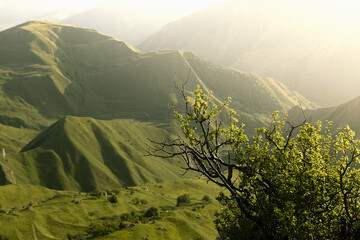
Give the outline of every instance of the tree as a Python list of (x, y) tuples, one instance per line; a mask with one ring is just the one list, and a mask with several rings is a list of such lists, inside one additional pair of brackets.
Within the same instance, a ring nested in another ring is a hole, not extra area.
[(118, 199), (116, 195), (113, 195), (109, 197), (108, 200), (110, 203), (118, 203)]
[(177, 197), (177, 202), (176, 206), (187, 205), (185, 204), (190, 204), (191, 201), (190, 196), (189, 194), (184, 194)]
[(158, 208), (154, 207), (151, 207), (145, 212), (144, 217), (151, 218), (155, 218), (159, 216), (159, 213)]
[[(182, 156), (186, 165), (186, 171), (196, 171), (225, 190), (226, 194), (220, 194), (218, 199), (226, 207), (224, 211), (217, 214), (216, 226), (224, 239), (357, 239), (360, 231), (360, 202), (359, 141), (355, 137), (355, 133), (347, 126), (333, 135), (332, 123), (327, 121), (325, 128), (320, 121), (315, 126), (305, 122), (295, 125), (288, 122), (286, 117), (280, 118), (277, 112), (273, 114), (269, 127), (256, 129), (254, 136), (249, 139), (235, 117), (235, 111), (228, 108), (230, 98), (222, 104), (215, 104), (209, 96), (198, 86), (191, 97), (186, 97), (184, 87), (180, 90), (185, 102), (185, 114), (176, 112), (184, 135), (169, 142), (153, 142), (156, 146), (150, 149), (152, 155), (167, 158)], [(226, 112), (228, 117), (228, 123), (219, 120), (221, 111)]]

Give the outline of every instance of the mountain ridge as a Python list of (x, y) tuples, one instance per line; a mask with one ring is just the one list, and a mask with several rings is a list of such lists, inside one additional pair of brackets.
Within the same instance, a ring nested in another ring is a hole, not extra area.
[[(100, 118), (123, 117), (121, 112), (125, 112), (128, 117), (143, 120), (148, 116), (156, 117), (157, 110), (146, 110), (163, 105), (160, 113), (180, 107), (181, 99), (177, 93), (172, 81), (175, 77), (180, 83), (186, 81), (188, 71), (191, 71), (188, 89), (195, 89), (197, 83), (204, 86), (213, 81), (211, 88), (218, 88), (222, 84), (214, 84), (217, 80), (235, 85), (237, 89), (242, 88), (238, 79), (245, 79), (252, 76), (234, 70), (226, 69), (203, 60), (190, 53), (185, 53), (174, 51), (169, 51), (142, 53), (122, 42), (100, 34), (92, 30), (82, 29), (70, 26), (45, 22), (30, 22), (0, 33), (0, 43), (5, 38), (11, 38), (6, 34), (16, 31), (37, 32), (42, 32), (41, 36), (52, 36), (56, 41), (49, 41), (52, 49), (59, 49), (46, 51), (45, 58), (40, 46), (35, 45), (40, 41), (32, 41), (25, 46), (30, 47), (30, 51), (42, 56), (45, 61), (28, 64), (26, 60), (21, 63), (21, 54), (29, 50), (17, 49), (18, 63), (24, 66), (11, 68), (8, 64), (0, 64), (0, 74), (7, 71), (3, 91), (11, 98), (18, 98), (20, 106), (26, 104), (38, 109), (38, 113), (53, 121), (68, 115), (88, 116)], [(282, 94), (283, 100), (276, 100), (275, 93), (258, 94), (256, 89), (250, 89), (258, 100), (271, 95), (274, 98), (264, 101), (284, 110), (290, 109), (295, 103), (298, 96), (289, 90), (289, 94)], [(230, 90), (225, 90), (220, 100), (224, 101), (229, 96), (233, 96), (235, 102), (236, 92)], [(266, 79), (258, 78), (259, 85), (255, 87), (262, 91), (266, 83)], [(73, 40), (69, 43), (64, 39), (68, 38), (70, 33), (77, 40)], [(128, 109), (130, 105), (145, 106), (141, 109)], [(9, 47), (4, 43), (0, 53), (6, 48), (13, 49), (11, 43)], [(244, 97), (239, 96), (242, 102), (252, 104)], [(272, 108), (262, 112), (268, 114), (277, 109)], [(145, 112), (143, 117), (137, 116), (139, 112)], [(312, 105), (304, 99), (306, 107)], [(91, 43), (89, 36), (95, 36)], [(255, 104), (258, 109), (262, 104)], [(201, 79), (195, 77), (201, 74)], [(36, 52), (33, 48), (41, 50)], [(121, 88), (122, 94), (118, 94)], [(241, 109), (235, 109), (241, 113)], [(214, 78), (215, 74), (218, 79)], [(250, 107), (245, 111), (249, 111)]]
[(324, 123), (327, 121), (331, 121), (333, 126), (333, 132), (336, 132), (338, 128), (343, 128), (348, 124), (353, 131), (360, 133), (360, 121), (359, 123), (360, 115), (360, 96), (358, 96), (349, 101), (339, 105), (331, 107), (314, 109), (307, 109), (303, 110), (298, 107), (295, 107), (289, 111), (289, 119), (292, 121), (302, 121), (299, 119), (304, 119), (304, 114), (307, 121), (314, 124), (319, 120)]
[[(208, 62), (189, 52), (175, 51), (162, 51), (143, 53), (125, 43), (92, 30), (54, 23), (32, 21), (0, 33), (0, 115), (0, 127), (4, 125), (5, 137), (15, 133), (14, 142), (19, 146), (13, 146), (10, 140), (4, 138), (8, 154), (9, 163), (1, 175), (9, 181), (12, 171), (17, 183), (37, 184), (56, 189), (89, 191), (180, 178), (182, 161), (178, 160), (168, 161), (151, 158), (147, 160), (142, 157), (147, 149), (146, 138), (158, 140), (170, 139), (173, 134), (179, 134), (174, 110), (184, 111), (184, 101), (175, 86), (187, 82), (185, 92), (186, 96), (191, 96), (191, 92), (199, 85), (210, 95), (210, 89), (214, 92), (211, 96), (217, 104), (232, 96), (232, 106), (238, 113), (237, 117), (245, 124), (245, 129), (252, 133), (254, 128), (265, 125), (272, 112), (278, 110), (284, 112), (296, 105), (299, 98), (307, 108), (313, 106), (308, 100), (275, 81)], [(6, 62), (7, 48), (15, 53), (16, 62)], [(17, 38), (18, 34), (28, 36), (25, 38)], [(123, 137), (119, 132), (127, 132)], [(23, 53), (28, 57), (22, 60)], [(15, 48), (19, 44), (23, 48)]]
[(360, 75), (357, 65), (360, 49), (357, 43), (360, 39), (359, 28), (360, 30), (359, 20), (354, 7), (350, 13), (333, 3), (306, 1), (292, 1), (280, 0), (272, 2), (258, 0), (249, 2), (241, 1), (233, 1), (203, 10), (168, 24), (137, 46), (140, 50), (149, 51), (155, 51), (161, 49), (176, 49), (193, 52), (210, 61), (230, 67), (257, 74), (264, 77), (271, 77), (300, 93), (315, 103), (322, 106), (332, 106), (347, 101), (360, 94), (358, 90), (360, 86), (357, 80)]

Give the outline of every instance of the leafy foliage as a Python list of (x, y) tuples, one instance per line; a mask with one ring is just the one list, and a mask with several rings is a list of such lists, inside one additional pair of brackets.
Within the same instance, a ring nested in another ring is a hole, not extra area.
[(114, 222), (105, 222), (103, 223), (98, 223), (90, 225), (88, 232), (89, 235), (94, 237), (98, 236), (102, 236), (110, 234), (110, 233), (119, 229), (119, 225)]
[(132, 204), (137, 205), (142, 204), (143, 205), (147, 204), (147, 200), (145, 199), (134, 198), (132, 201)]
[(145, 212), (144, 217), (149, 218), (155, 218), (159, 216), (159, 212), (158, 208), (154, 207), (151, 207)]
[[(1, 148), (6, 148), (8, 168), (0, 172), (0, 184), (14, 183), (35, 184), (54, 189), (89, 192), (160, 181), (180, 179), (181, 169), (177, 159), (170, 161), (145, 158), (144, 153), (147, 148), (144, 138), (161, 139), (171, 137), (171, 133), (176, 133), (172, 110), (180, 107), (182, 102), (169, 78), (184, 79), (189, 72), (189, 83), (193, 87), (201, 83), (219, 91), (218, 99), (238, 93), (234, 101), (243, 103), (236, 108), (247, 116), (247, 126), (258, 125), (262, 122), (252, 117), (255, 108), (258, 115), (267, 115), (275, 109), (290, 109), (300, 96), (284, 87), (257, 76), (222, 67), (197, 58), (193, 54), (167, 50), (159, 52), (143, 53), (125, 43), (91, 30), (42, 21), (34, 21), (0, 32), (0, 133)], [(219, 74), (226, 76), (221, 83), (216, 79)], [(251, 101), (257, 96), (260, 101)]]
[(118, 199), (116, 195), (113, 195), (109, 197), (108, 200), (110, 203), (118, 203)]
[(188, 204), (191, 202), (190, 195), (188, 194), (184, 194), (177, 197), (177, 203), (176, 207), (177, 206)]
[[(181, 155), (187, 165), (187, 170), (198, 172), (205, 176), (211, 181), (226, 189), (230, 195), (220, 194), (219, 201), (228, 208), (218, 215), (217, 226), (222, 236), (239, 239), (238, 233), (242, 232), (243, 239), (258, 237), (269, 239), (357, 239), (360, 227), (360, 208), (359, 201), (360, 189), (359, 160), (360, 152), (358, 148), (360, 141), (355, 138), (355, 133), (347, 126), (339, 131), (334, 137), (331, 133), (332, 123), (328, 122), (323, 128), (321, 121), (314, 125), (304, 122), (295, 126), (288, 122), (286, 116), (280, 119), (278, 111), (274, 113), (269, 127), (256, 129), (256, 134), (250, 139), (244, 134), (243, 125), (239, 126), (235, 111), (227, 108), (230, 100), (218, 105), (214, 104), (198, 85), (193, 98), (183, 96), (186, 103), (186, 115), (176, 113), (186, 138), (179, 138), (169, 143), (158, 143), (158, 148), (153, 149), (153, 155), (166, 157)], [(224, 108), (228, 113), (230, 122), (226, 125), (217, 119), (220, 113)], [(176, 147), (175, 151), (169, 149)]]
[(212, 202), (211, 198), (207, 195), (204, 195), (202, 199), (202, 201), (210, 203), (211, 202)]

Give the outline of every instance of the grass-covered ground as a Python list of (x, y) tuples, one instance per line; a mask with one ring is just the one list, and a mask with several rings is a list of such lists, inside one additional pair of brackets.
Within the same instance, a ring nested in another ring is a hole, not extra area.
[[(6, 159), (0, 158), (0, 184), (11, 183), (33, 184), (55, 189), (81, 191), (85, 192), (160, 181), (178, 179), (181, 171), (178, 159), (169, 160), (150, 158), (145, 158), (147, 138), (161, 141), (180, 131), (173, 110), (184, 111), (184, 100), (175, 85), (186, 82), (186, 94), (190, 94), (199, 84), (208, 95), (213, 90), (212, 98), (219, 103), (233, 96), (232, 107), (237, 111), (240, 121), (245, 123), (245, 127), (252, 135), (254, 127), (263, 126), (268, 118), (274, 110), (287, 110), (296, 104), (301, 96), (274, 81), (207, 62), (190, 53), (168, 50), (144, 53), (119, 40), (104, 35), (96, 31), (67, 25), (41, 21), (32, 21), (0, 32), (0, 147), (6, 149)], [(225, 113), (221, 120), (228, 121)], [(304, 100), (305, 107), (311, 104)]]
[[(64, 239), (68, 238), (79, 239), (184, 239), (214, 239), (217, 235), (213, 222), (215, 210), (219, 210), (219, 205), (215, 198), (221, 189), (203, 180), (178, 180), (154, 184), (108, 190), (106, 196), (101, 196), (100, 192), (86, 193), (50, 190), (39, 186), (29, 185), (8, 185), (0, 187), (0, 202), (2, 209), (0, 216), (0, 235), (12, 239)], [(190, 203), (177, 206), (177, 197), (187, 193), (190, 197)], [(209, 197), (210, 201), (203, 201), (205, 194)], [(151, 207), (156, 208), (155, 212), (147, 212)], [(110, 203), (115, 197), (118, 202)]]
[[(89, 192), (93, 191), (138, 185), (150, 182), (154, 183), (169, 180), (181, 179), (183, 162), (180, 158), (165, 159), (146, 156), (148, 149), (151, 144), (150, 139), (157, 141), (168, 141), (172, 136), (166, 131), (148, 124), (131, 120), (97, 120), (92, 118), (78, 117), (64, 117), (36, 136), (36, 131), (8, 127), (0, 124), (0, 129), (4, 130), (0, 138), (6, 145), (6, 158), (0, 157), (0, 163), (3, 167), (3, 175), (12, 183), (41, 185), (53, 189)], [(18, 139), (19, 134), (27, 134), (27, 138)], [(11, 143), (22, 146), (21, 148), (12, 147)], [(10, 174), (13, 174), (15, 181), (9, 179)]]

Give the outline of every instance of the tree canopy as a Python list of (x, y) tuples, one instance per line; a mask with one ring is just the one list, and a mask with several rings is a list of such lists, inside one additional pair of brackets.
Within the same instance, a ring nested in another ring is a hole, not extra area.
[[(244, 133), (243, 126), (235, 117), (236, 112), (228, 107), (230, 100), (217, 105), (211, 98), (211, 93), (207, 94), (198, 86), (191, 96), (185, 96), (185, 90), (181, 90), (186, 105), (185, 114), (176, 113), (184, 134), (170, 142), (157, 143), (151, 150), (153, 155), (168, 158), (181, 155), (186, 163), (186, 170), (197, 172), (224, 189), (218, 199), (226, 208), (217, 214), (216, 225), (222, 239), (358, 239), (360, 232), (360, 209), (359, 140), (355, 138), (355, 134), (348, 126), (334, 131), (331, 122), (310, 124), (305, 121), (297, 125), (288, 122), (286, 116), (280, 117), (278, 111), (273, 114), (269, 126), (256, 129), (254, 135), (250, 138)], [(220, 117), (221, 111), (227, 115), (228, 119)]]

